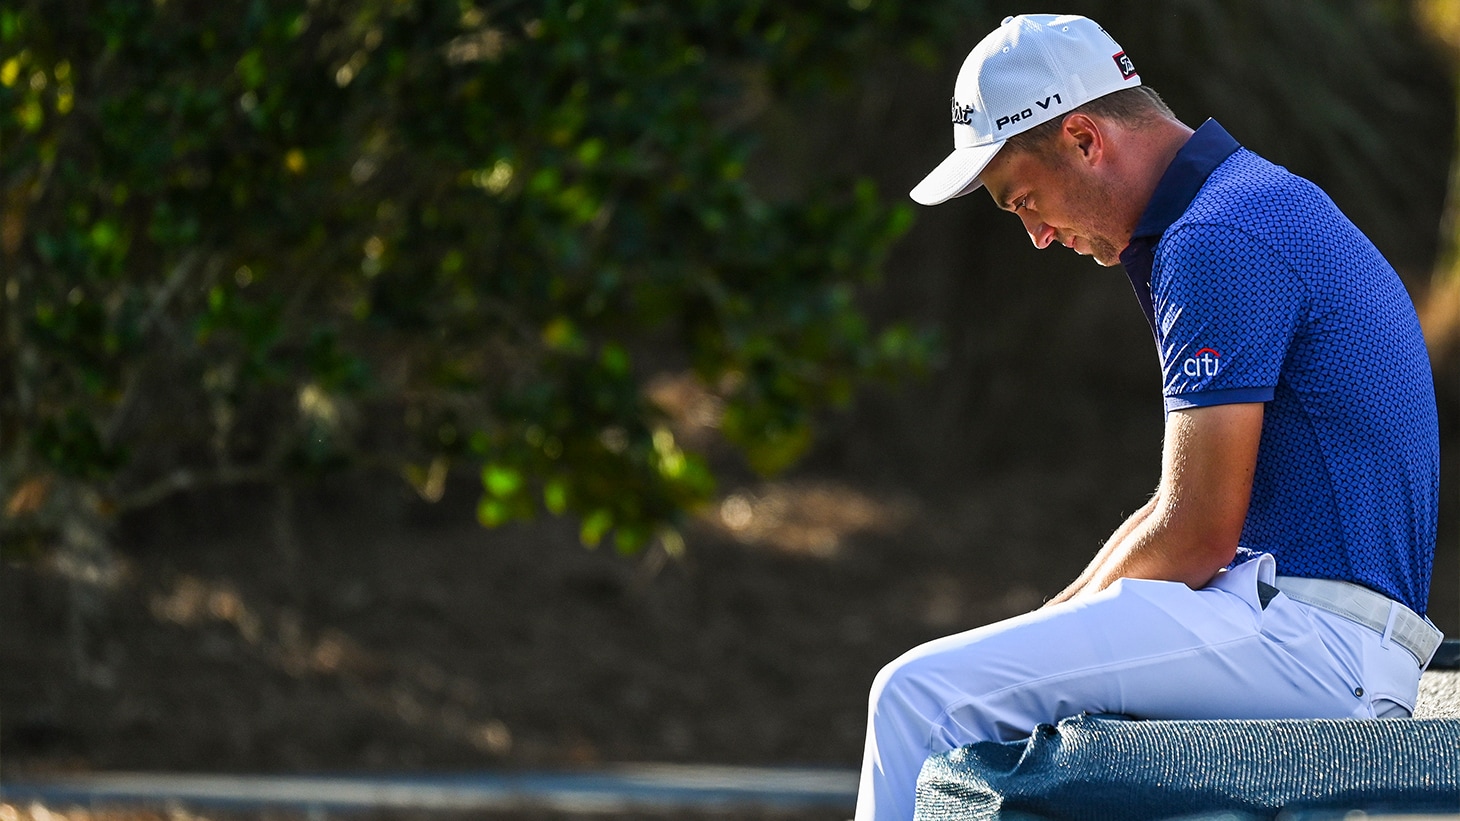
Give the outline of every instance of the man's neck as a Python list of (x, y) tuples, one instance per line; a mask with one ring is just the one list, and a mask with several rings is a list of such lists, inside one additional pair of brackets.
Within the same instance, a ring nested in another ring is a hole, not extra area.
[(1156, 123), (1126, 132), (1127, 142), (1122, 154), (1126, 184), (1124, 200), (1128, 209), (1127, 215), (1129, 232), (1133, 233), (1163, 176), (1177, 155), (1195, 131), (1174, 118), (1163, 118)]

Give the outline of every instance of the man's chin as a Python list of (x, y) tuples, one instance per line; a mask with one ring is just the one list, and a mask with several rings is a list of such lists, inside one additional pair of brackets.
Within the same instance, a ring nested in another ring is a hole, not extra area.
[(1103, 267), (1114, 267), (1120, 265), (1120, 249), (1116, 249), (1112, 244), (1105, 242), (1091, 243), (1087, 253), (1095, 262)]
[(1119, 264), (1119, 252), (1108, 243), (1101, 241), (1091, 241), (1078, 236), (1065, 244), (1078, 255), (1089, 257), (1102, 267), (1112, 267)]
[(1120, 261), (1118, 253), (1098, 248), (1093, 248), (1086, 251), (1075, 251), (1081, 256), (1087, 257), (1102, 267), (1113, 267), (1119, 265)]

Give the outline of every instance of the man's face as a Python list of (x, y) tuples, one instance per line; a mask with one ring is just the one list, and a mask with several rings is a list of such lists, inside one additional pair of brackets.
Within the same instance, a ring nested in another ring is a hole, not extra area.
[(1131, 228), (1123, 225), (1117, 215), (1123, 212), (1113, 187), (1087, 162), (1076, 145), (1061, 141), (1050, 154), (1006, 149), (1000, 152), (979, 177), (999, 207), (1018, 215), (1036, 247), (1043, 249), (1054, 243), (1059, 243), (1106, 266), (1118, 265), (1120, 252), (1128, 244)]

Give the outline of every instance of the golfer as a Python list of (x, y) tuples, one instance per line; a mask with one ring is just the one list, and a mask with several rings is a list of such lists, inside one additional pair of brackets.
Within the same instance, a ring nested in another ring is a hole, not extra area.
[(971, 51), (957, 78), (952, 104), (954, 152), (911, 192), (928, 206), (984, 188), (999, 207), (1016, 215), (1038, 249), (1058, 244), (1128, 274), (1159, 351), (1166, 414), (1161, 479), (1154, 497), (1114, 532), (1080, 577), (1036, 612), (918, 646), (884, 668), (873, 682), (856, 818), (862, 821), (912, 818), (917, 776), (926, 757), (977, 741), (1023, 739), (1038, 725), (1087, 711), (1155, 719), (1408, 717), (1421, 675), (1442, 636), (1425, 617), (1437, 523), (1438, 422), (1428, 358), (1413, 305), (1392, 267), (1320, 189), (1249, 151), (1213, 120), (1194, 130), (1177, 120), (1117, 43), (1096, 23), (1079, 16), (1028, 15), (1009, 18)]

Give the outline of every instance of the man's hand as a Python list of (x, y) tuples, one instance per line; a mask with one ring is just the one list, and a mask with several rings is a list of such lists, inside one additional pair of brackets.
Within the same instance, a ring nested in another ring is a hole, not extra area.
[(1170, 411), (1166, 422), (1162, 477), (1156, 496), (1114, 533), (1078, 581), (1048, 603), (1053, 604), (1104, 589), (1120, 577), (1180, 581), (1195, 589), (1206, 585), (1217, 572), (1233, 560), (1247, 513), (1261, 435), (1264, 404), (1248, 403)]

